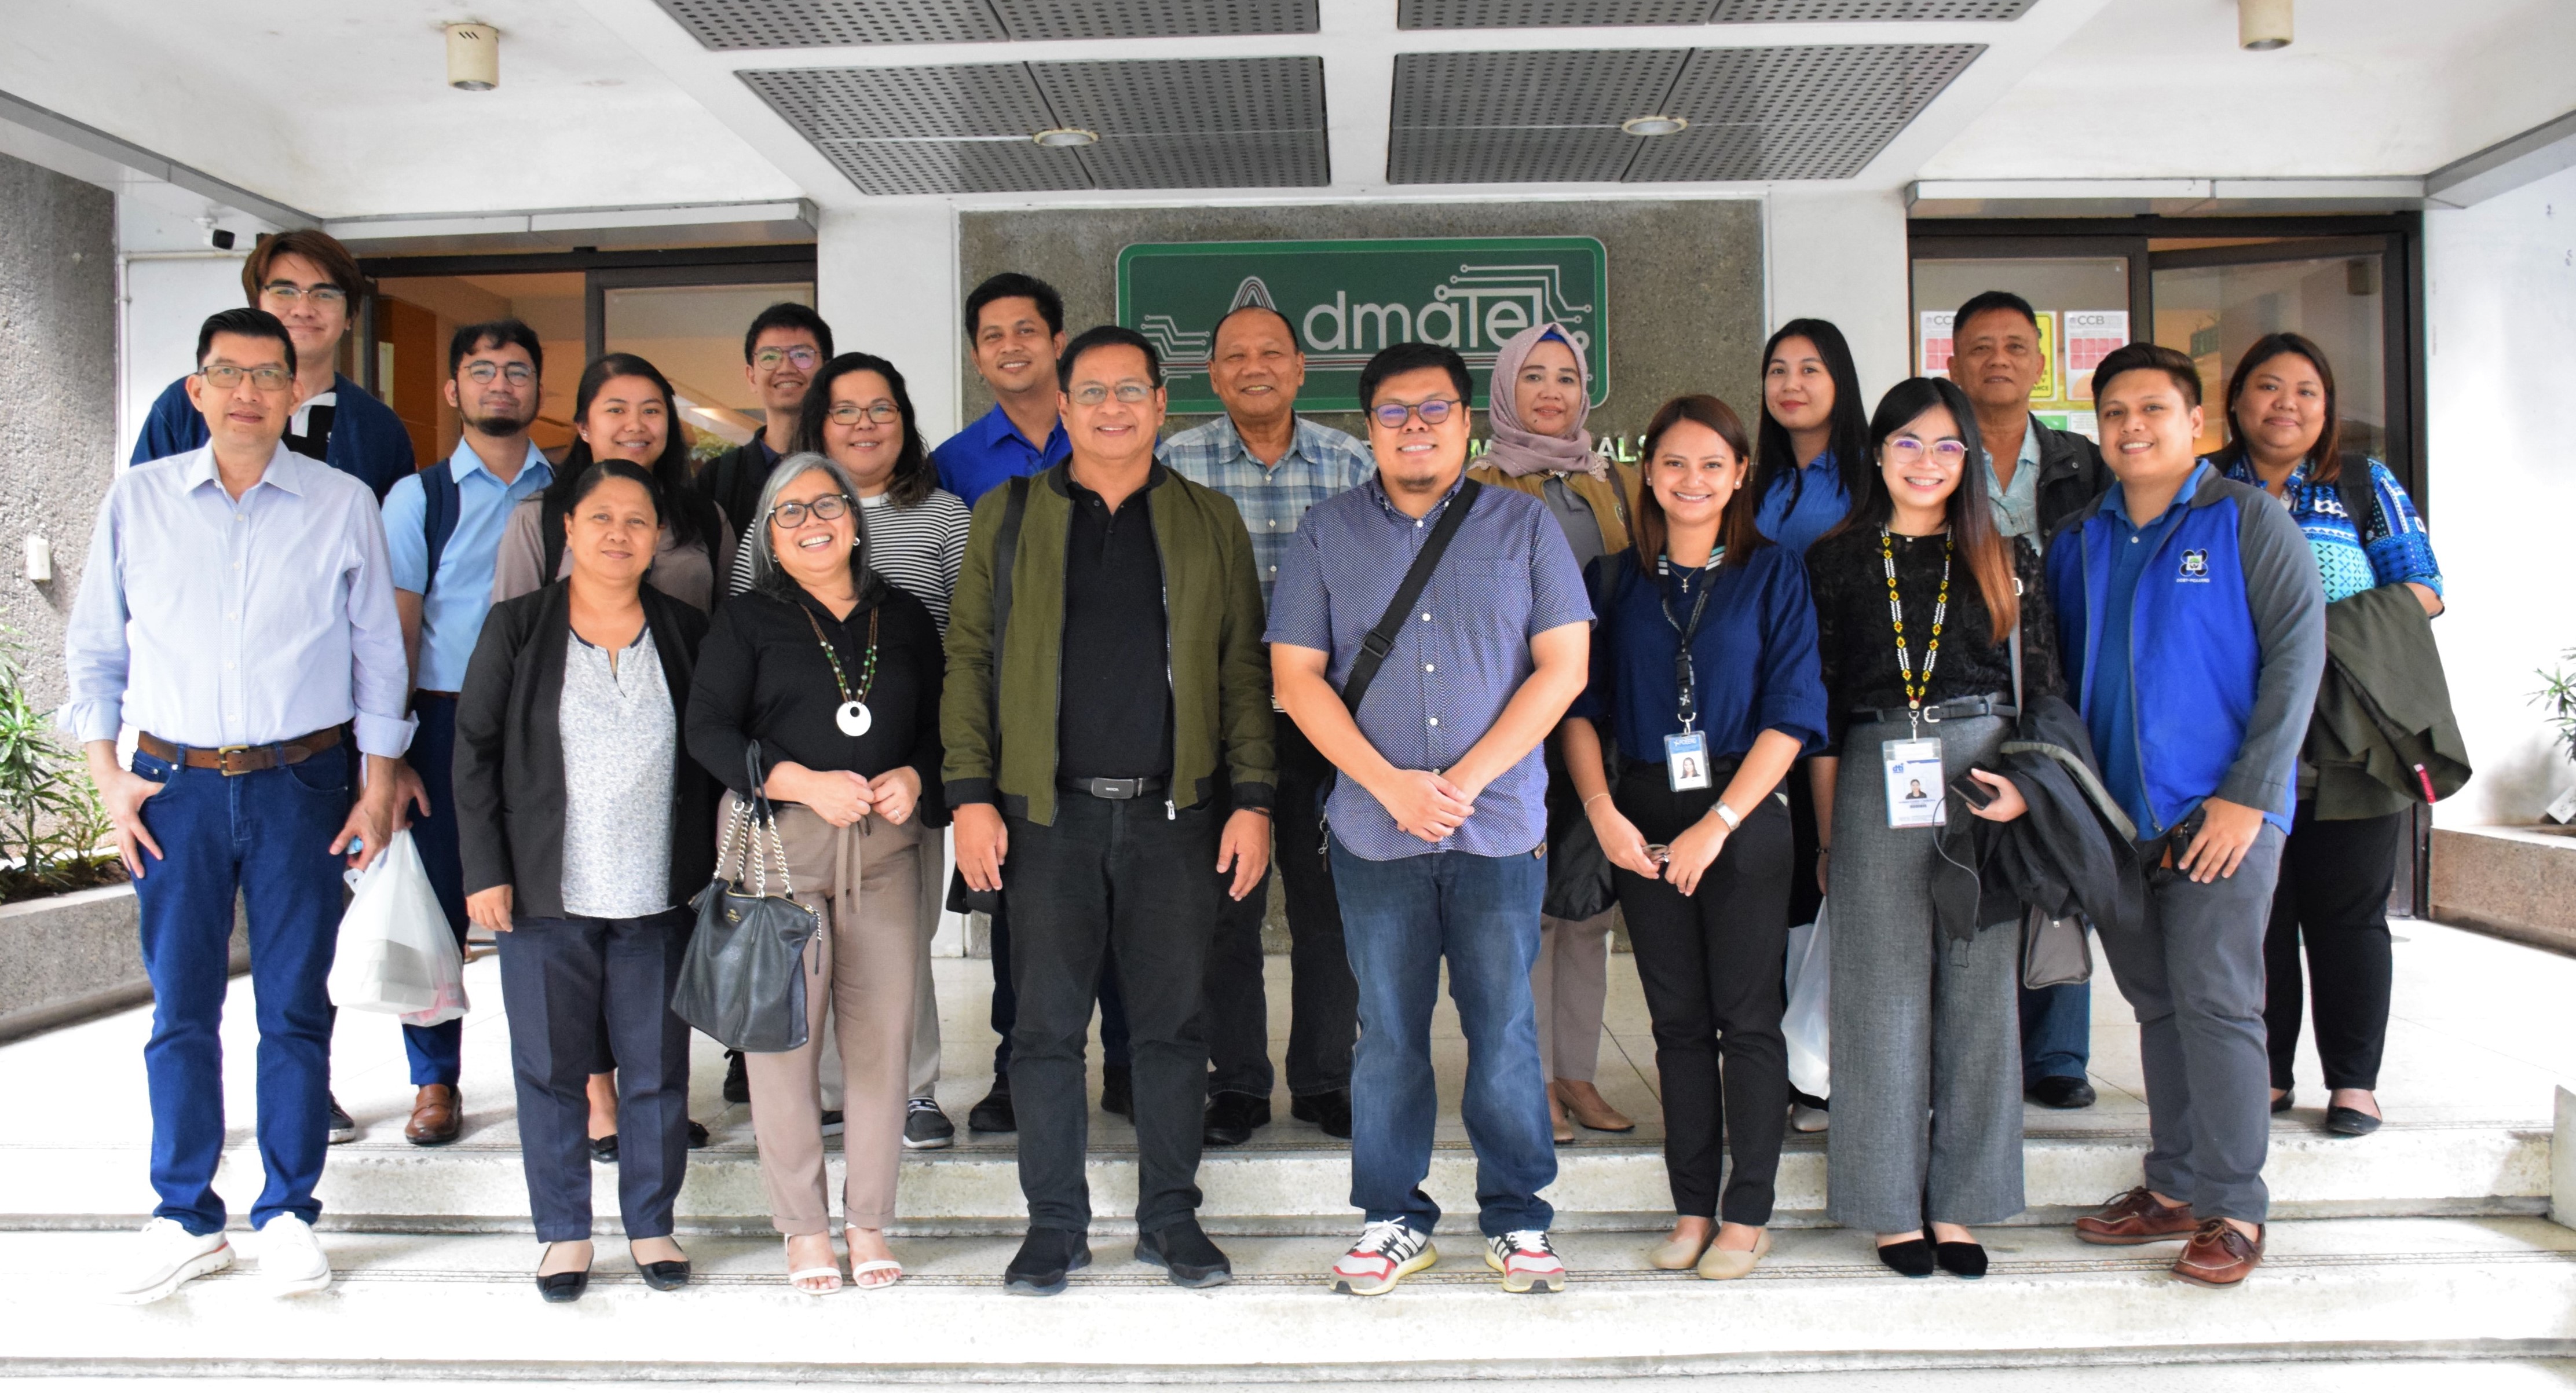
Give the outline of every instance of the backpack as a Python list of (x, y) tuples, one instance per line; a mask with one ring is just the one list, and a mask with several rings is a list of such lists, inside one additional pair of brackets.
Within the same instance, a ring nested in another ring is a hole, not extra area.
[(427, 571), (422, 593), (424, 597), (436, 583), (444, 550), (456, 529), (460, 504), (460, 492), (451, 464), (443, 460), (419, 472), (424, 494), (423, 530), (427, 548)]

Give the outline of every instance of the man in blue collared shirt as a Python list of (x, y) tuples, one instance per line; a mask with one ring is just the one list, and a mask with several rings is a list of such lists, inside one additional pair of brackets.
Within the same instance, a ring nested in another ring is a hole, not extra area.
[[(409, 756), (427, 791), (428, 813), (413, 825), (414, 842), (460, 946), (467, 936), (461, 858), (451, 796), (456, 698), (490, 604), (498, 545), (508, 515), (520, 501), (540, 493), (552, 479), (551, 467), (527, 436), (541, 400), (542, 348), (534, 331), (516, 319), (465, 326), (451, 340), (447, 402), (460, 413), (461, 443), (450, 459), (396, 485), (384, 502), (384, 526), (406, 647), (412, 655), (413, 711), (420, 725)], [(462, 1022), (403, 1027), (416, 1103), (404, 1135), (418, 1146), (444, 1145), (462, 1132), (457, 1092)], [(430, 525), (433, 489), (450, 530), (441, 539)], [(433, 541), (440, 544), (434, 575), (430, 555)]]
[(983, 493), (1013, 477), (1032, 475), (1069, 457), (1070, 448), (1058, 414), (1057, 358), (1066, 344), (1061, 293), (1043, 281), (1013, 271), (986, 278), (966, 299), (965, 321), (975, 368), (997, 399), (994, 407), (931, 452), (941, 485), (971, 507)]
[[(383, 849), (410, 783), (400, 762), (411, 728), (402, 711), (403, 658), (376, 504), (364, 484), (282, 445), (294, 398), (296, 357), (286, 328), (265, 311), (238, 308), (206, 320), (188, 390), (208, 430), (209, 444), (119, 475), (100, 510), (65, 644), (70, 693), (60, 724), (82, 743), (139, 899), (141, 951), (156, 1003), (145, 1059), (153, 1119), (150, 1175), (159, 1197), (154, 1218), (105, 1294), (127, 1305), (159, 1300), (191, 1278), (230, 1265), (224, 1201), (211, 1186), (226, 1142), (220, 1033), (237, 893), (247, 909), (258, 1032), (258, 1146), (267, 1177), (250, 1215), (261, 1232), (262, 1276), (278, 1292), (319, 1290), (332, 1274), (311, 1229), (327, 1140), (331, 1005), (324, 987), (335, 948), (343, 851), (363, 865)], [(365, 792), (352, 803), (352, 737), (366, 764)], [(118, 765), (118, 736), (128, 726), (137, 733), (132, 771)]]
[[(1287, 317), (1267, 306), (1249, 305), (1221, 317), (1211, 334), (1210, 380), (1226, 414), (1165, 441), (1160, 456), (1167, 467), (1234, 500), (1249, 531), (1265, 601), (1304, 514), (1321, 501), (1361, 484), (1375, 473), (1375, 463), (1359, 440), (1297, 416), (1294, 403), (1305, 376), (1305, 361)], [(1292, 962), (1292, 1015), (1286, 1063), (1292, 1114), (1341, 1139), (1350, 1136), (1349, 1088), (1357, 989), (1349, 967), (1327, 859), (1320, 850), (1319, 793), (1331, 768), (1292, 722), (1281, 722), (1275, 860), (1284, 883)], [(1212, 1073), (1204, 1142), (1213, 1146), (1239, 1145), (1269, 1121), (1272, 1085), (1260, 934), (1268, 903), (1266, 885), (1239, 899), (1222, 899), (1208, 959), (1206, 1002)]]
[(1367, 1230), (1333, 1271), (1336, 1290), (1374, 1296), (1437, 1259), (1428, 1241), (1441, 1211), (1419, 1188), (1427, 1174), (1437, 1105), (1428, 1031), (1444, 958), (1469, 1054), (1463, 1114), (1479, 1161), (1480, 1226), (1506, 1291), (1561, 1290), (1566, 1274), (1546, 1235), (1553, 1209), (1537, 1193), (1555, 1179), (1555, 1152), (1528, 977), (1538, 950), (1544, 884), (1545, 769), (1537, 747), (1586, 683), (1590, 608), (1573, 558), (1544, 502), (1511, 489), (1479, 491), (1355, 714), (1339, 691), (1431, 531), (1456, 500), (1466, 463), (1471, 378), (1455, 350), (1411, 342), (1380, 351), (1360, 376), (1378, 471), (1371, 481), (1309, 510), (1280, 566), (1268, 633), (1280, 703), (1342, 777), (1328, 800), (1332, 873), (1360, 998), (1361, 1035), (1353, 1068), (1353, 1203), (1365, 1211)]

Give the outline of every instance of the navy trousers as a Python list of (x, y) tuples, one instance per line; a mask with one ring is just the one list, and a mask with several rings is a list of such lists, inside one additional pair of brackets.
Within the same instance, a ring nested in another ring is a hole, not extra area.
[[(469, 925), (464, 903), (460, 844), (454, 808), (452, 772), (455, 737), (455, 698), (425, 694), (416, 695), (413, 712), (418, 724), (406, 758), (424, 782), (432, 810), (426, 818), (415, 815), (409, 827), (434, 892), (461, 949), (465, 946)], [(462, 1019), (427, 1027), (403, 1026), (411, 1082), (415, 1087), (432, 1084), (455, 1085), (460, 1073)]]

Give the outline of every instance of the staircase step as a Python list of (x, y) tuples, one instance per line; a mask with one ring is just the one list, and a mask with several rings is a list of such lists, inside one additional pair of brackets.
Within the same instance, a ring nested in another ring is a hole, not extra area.
[(1701, 1373), (1913, 1367), (1971, 1355), (1983, 1365), (2042, 1364), (2114, 1350), (2123, 1361), (2230, 1351), (2240, 1358), (2561, 1355), (2576, 1351), (2576, 1232), (2534, 1218), (2323, 1220), (2274, 1226), (2267, 1263), (2242, 1289), (2215, 1294), (2167, 1276), (2176, 1248), (2094, 1249), (2059, 1227), (1991, 1232), (1992, 1276), (1973, 1286), (1945, 1276), (1909, 1282), (1880, 1269), (1857, 1234), (1787, 1231), (1754, 1277), (1722, 1286), (1644, 1268), (1635, 1236), (1569, 1234), (1561, 1246), (1575, 1277), (1564, 1294), (1520, 1301), (1499, 1293), (1472, 1232), (1445, 1233), (1443, 1262), (1384, 1299), (1336, 1297), (1320, 1281), (1339, 1244), (1315, 1237), (1230, 1240), (1239, 1275), (1230, 1286), (1190, 1293), (1169, 1287), (1114, 1238), (1095, 1238), (1098, 1262), (1057, 1299), (1003, 1301), (997, 1278), (1014, 1245), (997, 1237), (899, 1240), (911, 1276), (897, 1289), (811, 1298), (784, 1286), (776, 1241), (711, 1235), (690, 1241), (699, 1278), (676, 1294), (645, 1289), (615, 1239), (604, 1240), (592, 1293), (574, 1307), (546, 1306), (532, 1289), (533, 1244), (501, 1235), (331, 1237), (337, 1285), (309, 1297), (273, 1298), (256, 1275), (256, 1239), (245, 1239), (242, 1265), (147, 1309), (108, 1307), (90, 1295), (94, 1274), (122, 1250), (101, 1234), (0, 1233), (0, 1306), (12, 1314), (0, 1374), (221, 1372), (233, 1376), (725, 1379), (916, 1382), (945, 1377), (1156, 1382), (1343, 1380), (1589, 1373)]

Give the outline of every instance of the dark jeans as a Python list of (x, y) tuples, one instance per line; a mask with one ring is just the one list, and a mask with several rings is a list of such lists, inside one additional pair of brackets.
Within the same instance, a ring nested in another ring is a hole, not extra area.
[(1399, 1218), (1420, 1233), (1432, 1233), (1442, 1211), (1419, 1187), (1428, 1172), (1438, 1108), (1430, 1029), (1444, 962), (1469, 1054), (1461, 1114), (1478, 1162), (1479, 1228), (1487, 1237), (1550, 1226), (1554, 1210), (1539, 1194), (1557, 1174), (1546, 1083), (1538, 1054), (1529, 976), (1537, 955), (1546, 871), (1543, 859), (1527, 854), (1488, 858), (1452, 850), (1377, 862), (1356, 856), (1336, 839), (1330, 849), (1350, 963), (1360, 987), (1360, 1035), (1353, 1068), (1352, 1202), (1370, 1223)]
[[(1784, 1036), (1785, 906), (1793, 861), (1790, 818), (1780, 799), (1766, 796), (1729, 837), (1692, 896), (1685, 897), (1668, 882), (1614, 867), (1613, 875), (1652, 1022), (1666, 1131), (1665, 1155), (1676, 1211), (1680, 1216), (1719, 1217), (1722, 1140), (1731, 1139), (1734, 1166), (1725, 1186), (1722, 1216), (1727, 1222), (1763, 1226), (1771, 1219), (1789, 1094)], [(1673, 792), (1660, 763), (1633, 765), (1619, 783), (1614, 804), (1650, 843), (1669, 843), (1709, 812), (1724, 789)]]
[(227, 992), (237, 893), (246, 914), (256, 1021), (256, 1138), (266, 1180), (250, 1214), (256, 1227), (283, 1213), (312, 1222), (321, 1208), (311, 1193), (323, 1170), (326, 1143), (331, 1009), (326, 988), (341, 910), (341, 859), (327, 850), (347, 819), (352, 797), (352, 747), (344, 743), (295, 765), (228, 777), (214, 770), (177, 767), (137, 751), (132, 772), (164, 786), (141, 806), (142, 821), (163, 852), (161, 860), (142, 852), (144, 875), (136, 881), (142, 958), (154, 995), (152, 1031), (143, 1051), (153, 1125), (149, 1172), (159, 1200), (154, 1213), (200, 1235), (221, 1232), (227, 1220), (225, 1203), (212, 1187), (226, 1139), (219, 1029)]
[[(416, 807), (410, 809), (412, 838), (439, 903), (447, 916), (460, 949), (465, 945), (470, 922), (465, 913), (460, 846), (454, 807), (452, 780), (456, 700), (451, 697), (417, 694), (412, 708), (418, 725), (405, 758), (423, 780), (432, 812), (421, 818)], [(462, 1019), (431, 1026), (402, 1026), (413, 1086), (434, 1084), (455, 1085), (460, 1075)]]
[(1134, 1112), (1139, 1152), (1138, 1226), (1147, 1233), (1193, 1214), (1202, 1199), (1194, 1180), (1202, 1145), (1208, 1055), (1198, 1010), (1210, 921), (1219, 814), (1205, 806), (1168, 815), (1164, 799), (1107, 800), (1063, 790), (1051, 826), (1009, 816), (1005, 892), (1014, 911), (1011, 975), (1018, 1006), (1010, 1074), (1017, 1119), (1020, 1178), (1034, 1227), (1084, 1232), (1092, 1216), (1085, 1174), (1089, 1104), (1084, 1084), (1085, 1037), (1105, 966), (1120, 978), (1132, 1033)]
[(2089, 1069), (2090, 983), (2071, 983), (2039, 989), (2019, 988), (2024, 1087), (2048, 1077), (2085, 1077)]
[[(999, 1038), (995, 1051), (995, 1077), (1000, 1080), (1010, 1077), (1014, 1034), (1018, 1016), (1018, 997), (1013, 985), (1009, 905), (1004, 904), (989, 915), (989, 944), (994, 983), (989, 1009), (990, 1026)], [(1131, 1061), (1129, 1027), (1114, 960), (1105, 950), (1098, 995), (1104, 1062), (1111, 1067), (1129, 1068)]]
[(509, 1027), (524, 1170), (537, 1236), (541, 1242), (585, 1240), (592, 1228), (592, 1163), (587, 1139), (588, 1085), (603, 1024), (617, 1065), (620, 1211), (628, 1239), (669, 1236), (686, 1164), (690, 1030), (667, 1006), (692, 930), (690, 913), (677, 908), (639, 919), (517, 918), (512, 932), (497, 936), (504, 1003)]
[[(1291, 943), (1292, 1017), (1285, 1060), (1290, 1094), (1304, 1096), (1349, 1088), (1356, 1030), (1358, 989), (1346, 954), (1342, 921), (1324, 848), (1319, 796), (1330, 766), (1293, 722), (1276, 721), (1280, 764), (1274, 812), (1273, 872), (1283, 880)], [(1232, 874), (1219, 875), (1218, 911), (1204, 988), (1211, 1061), (1210, 1093), (1239, 1093), (1267, 1099), (1273, 1090), (1261, 932), (1268, 904), (1269, 875), (1239, 902), (1226, 897)]]
[[(2308, 995), (2327, 1088), (2375, 1090), (2384, 1048), (2392, 992), (2393, 954), (2386, 910), (2406, 814), (2347, 821), (2316, 821), (2309, 803), (2301, 803), (2284, 849), (2265, 942), (2267, 997), (2265, 1009), (2272, 1088), (2290, 1089), (2301, 1026), (2302, 995)], [(2301, 944), (2308, 969), (2303, 994)]]

